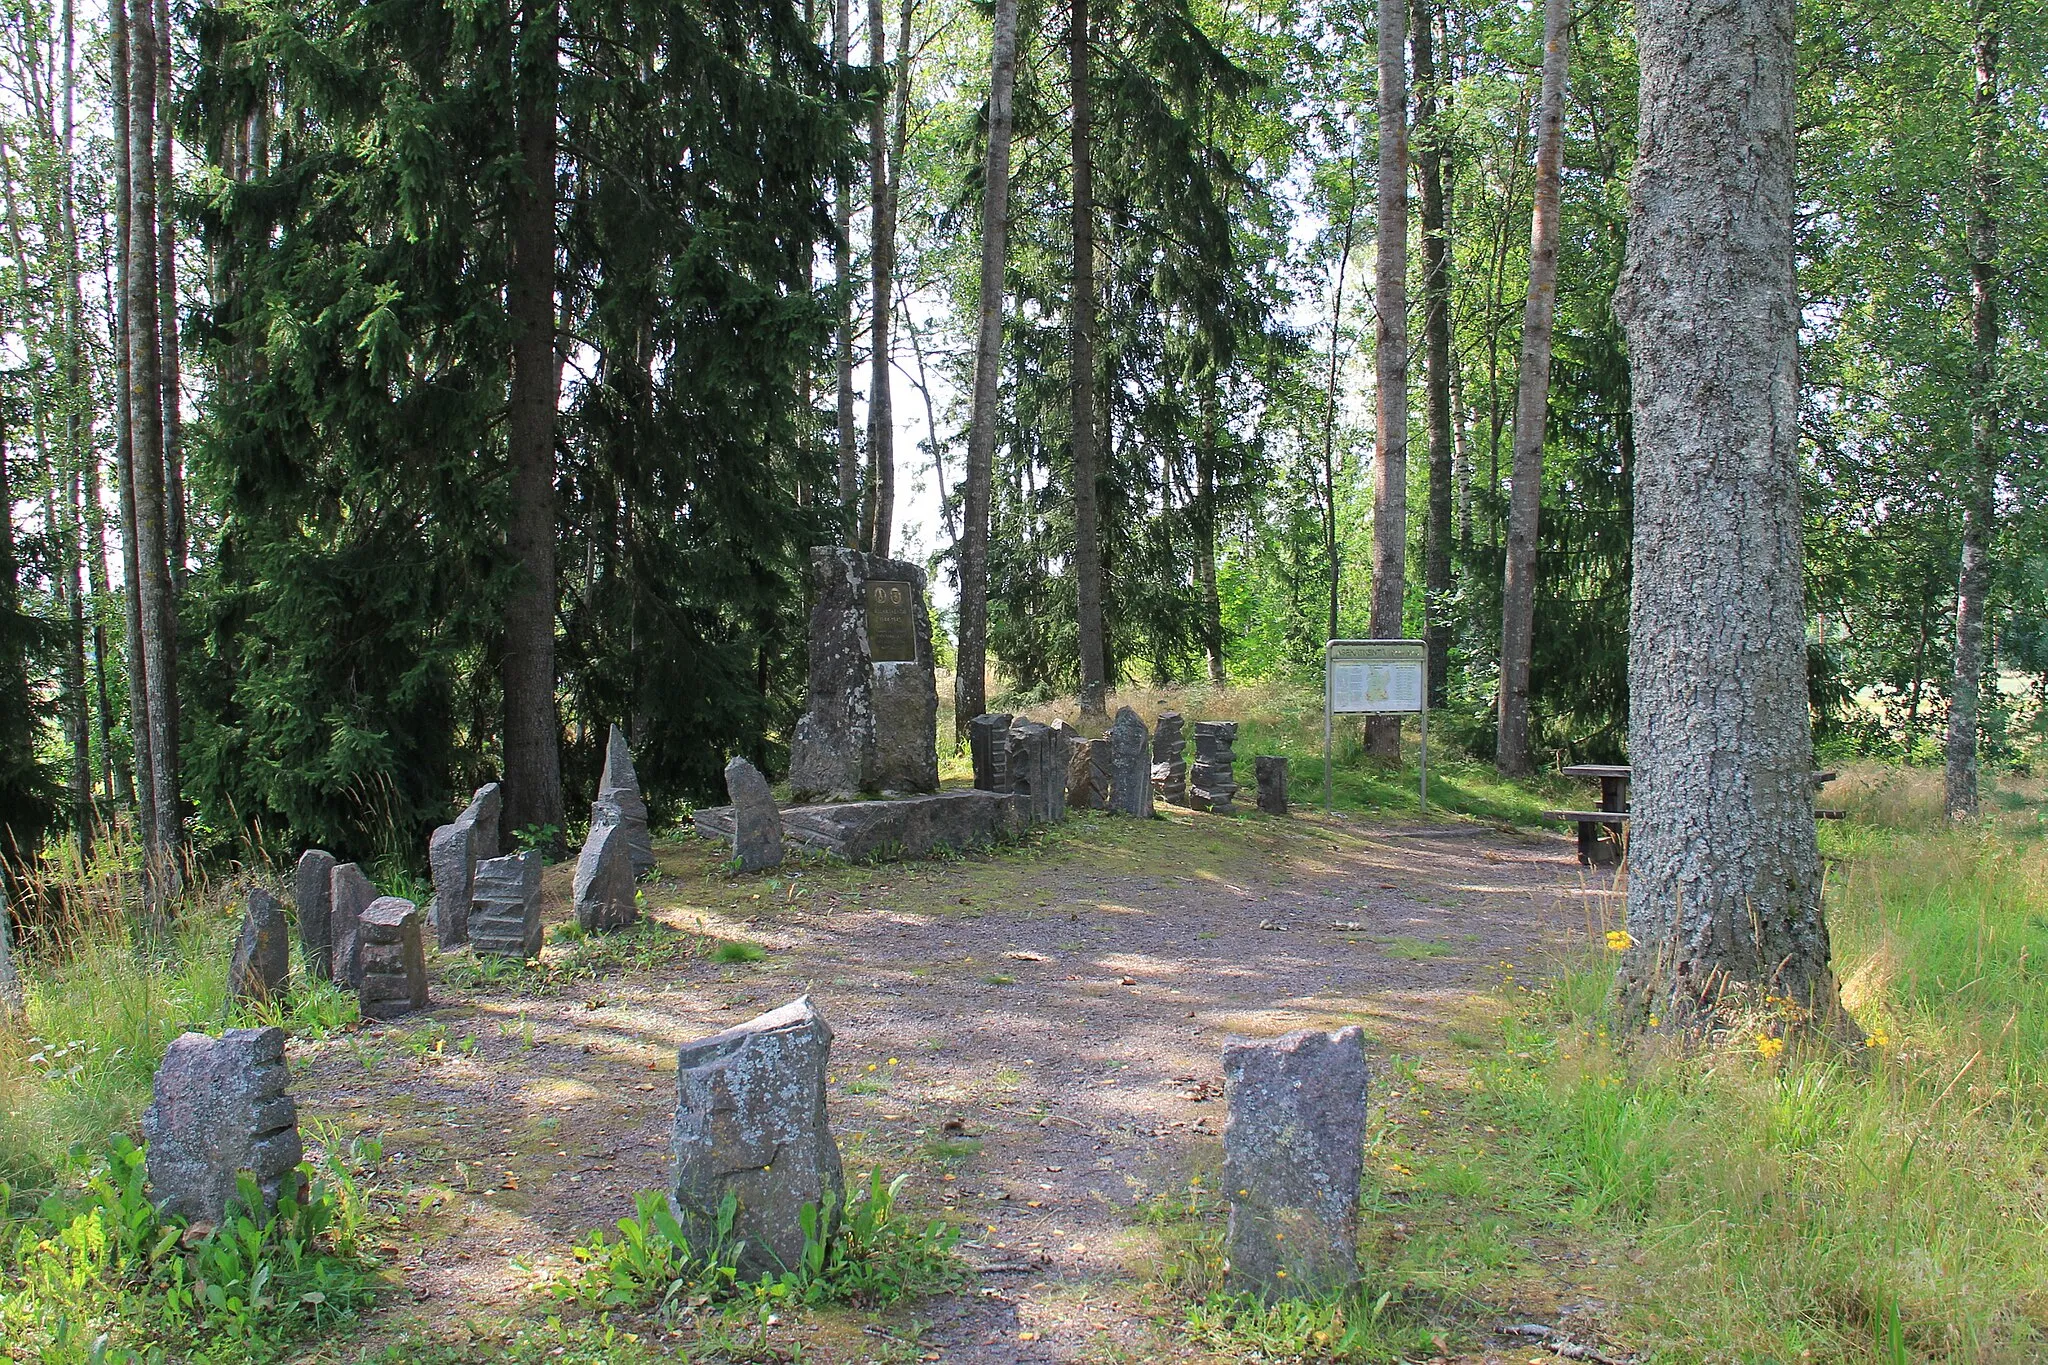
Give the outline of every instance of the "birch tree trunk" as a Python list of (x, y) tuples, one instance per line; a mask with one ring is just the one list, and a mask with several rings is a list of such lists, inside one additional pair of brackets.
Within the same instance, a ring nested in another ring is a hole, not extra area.
[(1531, 234), (1530, 279), (1526, 298), (1514, 425), (1508, 527), (1504, 572), (1496, 760), (1500, 773), (1516, 776), (1529, 774), (1529, 690), (1532, 659), (1537, 542), (1555, 301), (1563, 107), (1568, 59), (1569, 0), (1545, 0), (1545, 54), (1542, 70)]
[(1432, 0), (1414, 0), (1411, 46), (1417, 95), (1417, 178), (1421, 187), (1425, 310), (1425, 380), (1429, 474), (1424, 557), (1424, 600), (1430, 707), (1442, 707), (1447, 700), (1451, 630), (1453, 511), (1453, 418), (1451, 401), (1450, 234), (1444, 193), (1443, 138), (1433, 42), (1434, 18)]
[[(853, 377), (854, 372), (852, 302), (852, 189), (850, 177), (842, 165), (835, 179), (835, 280), (838, 296), (838, 322), (835, 340), (838, 491), (843, 520), (843, 536), (850, 545), (858, 543), (859, 454), (855, 432)], [(836, 69), (844, 73), (850, 58), (851, 0), (835, 0), (833, 19), (833, 58)]]
[(1351, 185), (1333, 289), (1331, 342), (1327, 370), (1322, 450), (1324, 544), (1327, 574), (1327, 638), (1334, 639), (1339, 635), (1341, 568), (1337, 541), (1334, 436), (1337, 389), (1339, 376), (1344, 292), (1354, 242), (1357, 205), (1356, 157), (1351, 158)]
[(996, 435), (1007, 252), (1008, 203), (1019, 0), (996, 0), (987, 147), (982, 208), (982, 235), (973, 390), (960, 549), (960, 603), (955, 685), (956, 736), (967, 736), (969, 722), (986, 711), (987, 594), (993, 451)]
[[(1407, 188), (1408, 138), (1405, 45), (1405, 0), (1378, 0), (1378, 146), (1376, 298), (1376, 406), (1370, 634), (1377, 639), (1403, 635), (1408, 518), (1407, 511), (1408, 345), (1406, 276), (1408, 199)], [(1400, 755), (1399, 717), (1374, 716), (1366, 724), (1366, 750), (1376, 758), (1397, 762)]]
[(177, 748), (176, 614), (168, 567), (156, 221), (158, 208), (155, 158), (157, 38), (149, 0), (135, 0), (129, 11), (129, 267), (127, 284), (130, 416), (143, 671), (146, 687), (155, 843), (145, 890), (146, 903), (160, 914), (180, 889), (182, 829)]
[(1795, 7), (1792, 1), (1645, 0), (1639, 10), (1642, 124), (1625, 269), (1615, 303), (1628, 338), (1636, 451), (1630, 655), (1630, 754), (1633, 764), (1627, 950), (1615, 986), (1624, 1023), (1696, 1035), (1726, 1019), (1725, 1009), (1751, 995), (1788, 1000), (1796, 1022), (1835, 1032), (1845, 1024), (1831, 970), (1815, 835), (1803, 593), (1801, 478), (1797, 449), (1799, 312), (1793, 270)]
[(1998, 98), (2000, 28), (1989, 0), (1973, 0), (1975, 76), (1972, 110), (1971, 199), (1969, 233), (1972, 315), (1972, 438), (1963, 509), (1954, 666), (1946, 735), (1945, 806), (1951, 819), (1968, 819), (1979, 813), (1978, 745), (1987, 645), (1985, 627), (2001, 438), (1997, 387), (1999, 347), (1997, 197), (2001, 181), (1997, 151), (2001, 134)]
[(1070, 324), (1071, 443), (1075, 509), (1077, 613), (1081, 713), (1093, 719), (1106, 713), (1100, 534), (1097, 525), (1095, 337), (1097, 304), (1094, 279), (1095, 244), (1092, 163), (1091, 33), (1088, 0), (1071, 0), (1069, 55), (1073, 195)]
[(523, 573), (505, 609), (505, 646), (501, 672), (504, 692), (505, 832), (553, 826), (558, 847), (565, 818), (560, 769), (560, 724), (555, 681), (556, 535), (555, 442), (560, 373), (556, 361), (556, 124), (559, 78), (559, 18), (555, 0), (525, 0), (514, 58), (515, 118), (524, 182), (512, 195), (513, 264), (506, 297), (513, 335), (508, 434), (511, 495), (507, 546)]

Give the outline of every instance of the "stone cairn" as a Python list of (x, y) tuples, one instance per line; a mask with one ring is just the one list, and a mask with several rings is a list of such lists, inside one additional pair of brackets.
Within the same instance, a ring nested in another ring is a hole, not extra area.
[(543, 858), (537, 849), (486, 860), (478, 864), (473, 881), (472, 904), (466, 920), (475, 953), (529, 960), (538, 957), (542, 948), (541, 889)]
[(1197, 721), (1195, 727), (1195, 761), (1192, 777), (1190, 804), (1197, 810), (1226, 814), (1234, 810), (1234, 795), (1237, 789), (1234, 779), (1234, 745), (1238, 725), (1230, 721)]
[(289, 970), (289, 935), (282, 907), (272, 895), (260, 888), (249, 893), (244, 920), (231, 959), (228, 983), (230, 1000), (260, 1005), (283, 1002)]
[(655, 862), (647, 820), (647, 810), (624, 733), (615, 723), (609, 730), (606, 759), (597, 798), (591, 807), (591, 826), (618, 825), (626, 831), (629, 858), (635, 877), (643, 876), (655, 869)]
[(294, 1102), (286, 1092), (289, 1078), (284, 1056), (285, 1034), (279, 1027), (227, 1030), (217, 1039), (189, 1031), (173, 1041), (154, 1077), (153, 1097), (141, 1124), (147, 1146), (146, 1171), (154, 1203), (161, 1213), (199, 1224), (218, 1225), (236, 1194), (239, 1172), (252, 1172), (268, 1213), (282, 1194), (299, 1195), (298, 1167), (303, 1155)]
[(1224, 1132), (1224, 1187), (1230, 1195), (1227, 1253), (1229, 1289), (1274, 1298), (1341, 1288), (1355, 1278), (1360, 1185), (1366, 1124), (1367, 1070), (1362, 1030), (1356, 1024), (1335, 1032), (1300, 1031), (1276, 1040), (1226, 1044), (1223, 1061), (1228, 1116)]
[(1110, 762), (1110, 808), (1114, 813), (1149, 818), (1153, 813), (1153, 796), (1150, 734), (1137, 713), (1129, 707), (1122, 707), (1112, 724), (1107, 742)]
[(1284, 756), (1270, 756), (1262, 755), (1255, 758), (1255, 767), (1258, 809), (1268, 814), (1282, 816), (1289, 814), (1288, 761)]
[(500, 784), (492, 783), (476, 790), (469, 805), (454, 822), (436, 828), (429, 842), (429, 858), (434, 887), (434, 920), (438, 944), (444, 951), (468, 941), (472, 883), (478, 861), (499, 856), (502, 797)]
[(1156, 798), (1163, 803), (1180, 806), (1187, 806), (1187, 769), (1185, 758), (1184, 719), (1178, 712), (1162, 712), (1157, 719), (1153, 740), (1152, 779)]
[(638, 917), (637, 891), (624, 831), (618, 826), (593, 826), (578, 858), (574, 881), (574, 909), (578, 925), (588, 933), (628, 928)]
[(725, 779), (734, 814), (733, 855), (741, 871), (751, 872), (779, 866), (785, 855), (784, 834), (781, 816), (766, 778), (746, 759), (736, 756), (725, 766)]
[(296, 866), (294, 882), (294, 895), (303, 960), (310, 980), (333, 980), (333, 947), (331, 933), (331, 878), (337, 864), (334, 856), (320, 849), (309, 849), (303, 853)]
[(363, 911), (360, 922), (360, 981), (358, 992), (360, 1012), (365, 1018), (389, 1019), (427, 1007), (428, 993), (421, 916), (414, 903), (395, 896), (376, 899)]
[(352, 990), (360, 986), (361, 979), (359, 927), (362, 915), (379, 893), (355, 863), (337, 864), (330, 874), (330, 935), (332, 947), (332, 978), (336, 984)]
[(710, 1247), (721, 1203), (731, 1193), (739, 1206), (731, 1235), (746, 1242), (738, 1267), (745, 1275), (796, 1266), (805, 1244), (800, 1215), (804, 1205), (843, 1204), (844, 1181), (840, 1156), (826, 1116), (826, 1074), (833, 1033), (807, 996), (726, 1031), (678, 1049), (678, 1104), (671, 1145), (676, 1167), (669, 1202), (694, 1246)]

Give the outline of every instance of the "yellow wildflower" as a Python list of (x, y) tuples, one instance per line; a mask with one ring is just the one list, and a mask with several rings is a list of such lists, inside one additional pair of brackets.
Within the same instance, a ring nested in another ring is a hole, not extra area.
[(1777, 1058), (1784, 1050), (1785, 1044), (1784, 1039), (1766, 1035), (1759, 1035), (1756, 1046), (1759, 1055), (1768, 1060)]
[(1866, 1037), (1865, 1044), (1867, 1048), (1880, 1049), (1889, 1046), (1890, 1040), (1887, 1033), (1881, 1029)]
[(1625, 930), (1611, 930), (1606, 932), (1605, 939), (1607, 950), (1614, 953), (1621, 953), (1634, 946), (1634, 941), (1631, 935)]

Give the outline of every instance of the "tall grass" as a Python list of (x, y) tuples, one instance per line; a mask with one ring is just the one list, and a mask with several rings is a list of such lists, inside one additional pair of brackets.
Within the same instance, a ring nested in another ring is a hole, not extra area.
[(2036, 823), (2027, 801), (1974, 828), (1948, 828), (1920, 777), (1862, 772), (1843, 785), (1853, 819), (1823, 836), (1830, 856), (1828, 917), (1845, 999), (1871, 1039), (1863, 1057), (1773, 1055), (1744, 1035), (1703, 1056), (1609, 1044), (1603, 1002), (1612, 967), (1595, 941), (1563, 962), (1538, 1014), (1479, 1077), (1481, 1108), (1519, 1136), (1524, 1162), (1570, 1221), (1627, 1239), (1635, 1260), (1621, 1294), (1636, 1332), (1671, 1360), (2038, 1361), (2048, 1357), (2048, 988), (2048, 847), (2014, 833)]

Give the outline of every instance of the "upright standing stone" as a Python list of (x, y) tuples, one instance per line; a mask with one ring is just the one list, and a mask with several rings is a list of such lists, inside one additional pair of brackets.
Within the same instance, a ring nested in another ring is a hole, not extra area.
[(1152, 774), (1156, 798), (1168, 804), (1185, 806), (1187, 802), (1187, 769), (1185, 759), (1184, 719), (1177, 712), (1163, 712), (1158, 716), (1153, 739)]
[(1227, 1247), (1229, 1288), (1272, 1297), (1339, 1288), (1356, 1277), (1358, 1208), (1366, 1121), (1367, 1071), (1362, 1029), (1355, 1025), (1330, 1033), (1304, 1030), (1273, 1041), (1229, 1043), (1222, 1059), (1228, 1115), (1224, 1135), (1224, 1183), (1231, 1202)]
[(457, 821), (436, 828), (429, 842), (429, 862), (434, 890), (434, 922), (438, 945), (445, 951), (466, 942), (469, 937), (468, 923), (475, 863), (476, 827), (466, 811)]
[(624, 831), (616, 826), (593, 826), (580, 853), (574, 879), (574, 909), (578, 925), (587, 932), (611, 931), (628, 927), (638, 918), (637, 892)]
[(1068, 770), (1065, 760), (1065, 743), (1051, 728), (1043, 724), (1026, 720), (1014, 723), (1008, 735), (1008, 768), (1012, 791), (1025, 793), (1028, 798), (1030, 820), (1034, 823), (1059, 823), (1065, 819)]
[(1098, 796), (1093, 787), (1091, 765), (1089, 761), (1089, 739), (1065, 721), (1057, 721), (1052, 726), (1057, 744), (1061, 747), (1066, 774), (1066, 804), (1069, 809), (1094, 809), (1106, 805), (1106, 792)]
[(359, 922), (364, 911), (377, 897), (376, 888), (354, 863), (335, 865), (330, 876), (330, 925), (332, 945), (332, 976), (337, 985), (355, 990), (360, 984)]
[(742, 871), (756, 871), (778, 866), (784, 859), (783, 828), (780, 813), (765, 777), (747, 759), (736, 757), (725, 766), (725, 778), (735, 817), (733, 849), (735, 859)]
[(647, 810), (629, 748), (622, 730), (615, 724), (610, 727), (605, 764), (601, 778), (597, 800), (592, 804), (591, 826), (618, 825), (626, 831), (629, 856), (634, 875), (642, 876), (654, 870), (655, 863), (647, 820)]
[(938, 787), (936, 729), (938, 704), (924, 572), (914, 565), (840, 547), (820, 546), (812, 549), (808, 705), (792, 736), (790, 782), (796, 801), (851, 799), (861, 794), (934, 792)]
[(1260, 755), (1255, 758), (1258, 809), (1266, 813), (1283, 816), (1289, 814), (1288, 761), (1285, 757)]
[(1089, 766), (1090, 804), (1093, 809), (1107, 810), (1111, 808), (1111, 793), (1113, 785), (1113, 765), (1110, 739), (1106, 738), (1087, 740), (1087, 761)]
[(1008, 713), (987, 713), (969, 721), (969, 745), (973, 771), (973, 784), (977, 789), (1000, 792), (1010, 791), (1007, 736), (1014, 718)]
[(268, 892), (257, 887), (249, 893), (244, 920), (232, 955), (228, 986), (231, 1000), (267, 1004), (284, 1000), (289, 969), (289, 937), (285, 918), (279, 902)]
[(427, 1007), (428, 994), (421, 917), (414, 903), (397, 897), (382, 897), (373, 902), (361, 915), (360, 985), (358, 989), (360, 1012), (365, 1018), (388, 1019)]
[(331, 880), (337, 859), (323, 850), (309, 849), (303, 853), (296, 866), (294, 889), (302, 956), (309, 979), (331, 980), (333, 976), (333, 949), (331, 922)]
[(720, 1206), (730, 1192), (739, 1208), (732, 1233), (747, 1244), (739, 1266), (745, 1274), (795, 1267), (804, 1247), (801, 1207), (843, 1201), (842, 1161), (828, 1124), (825, 1081), (833, 1033), (806, 996), (728, 1031), (682, 1046), (677, 1053), (679, 1093), (672, 1143), (676, 1171), (670, 1203), (694, 1246), (709, 1246)]
[(471, 849), (473, 861), (499, 856), (502, 851), (501, 841), (502, 784), (492, 782), (476, 789), (462, 817), (470, 820), (472, 831)]
[(1142, 720), (1129, 706), (1119, 710), (1110, 730), (1108, 741), (1111, 771), (1110, 808), (1116, 813), (1148, 818), (1154, 813), (1151, 774), (1150, 736)]
[(154, 1078), (152, 1099), (141, 1124), (147, 1146), (146, 1169), (153, 1202), (163, 1214), (217, 1226), (237, 1192), (238, 1173), (251, 1171), (268, 1212), (283, 1193), (299, 1194), (298, 1166), (303, 1155), (284, 1055), (285, 1033), (278, 1027), (226, 1030), (219, 1039), (187, 1031), (172, 1042)]
[(541, 888), (543, 861), (540, 851), (532, 851), (485, 860), (478, 865), (473, 886), (469, 928), (475, 953), (526, 959), (538, 957), (542, 947)]
[(1238, 725), (1230, 721), (1197, 721), (1195, 727), (1195, 761), (1192, 777), (1190, 804), (1197, 810), (1230, 813), (1234, 807), (1234, 795), (1237, 789), (1234, 779), (1234, 745)]

